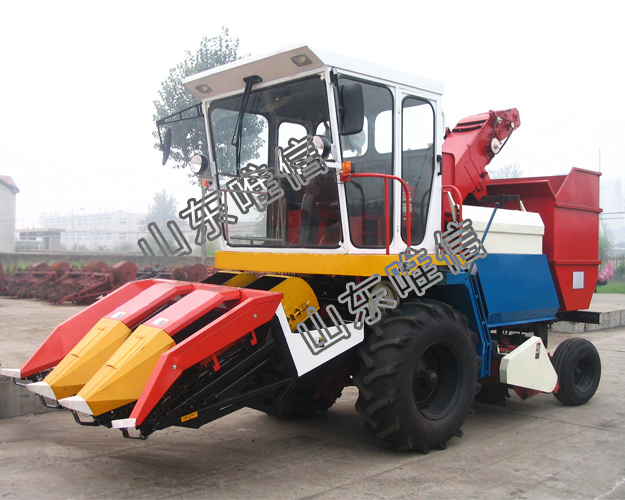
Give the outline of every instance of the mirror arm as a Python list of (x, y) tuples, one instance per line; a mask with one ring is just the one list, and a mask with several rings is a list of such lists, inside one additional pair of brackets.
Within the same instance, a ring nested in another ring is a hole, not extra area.
[[(166, 132), (165, 140), (170, 142), (168, 144), (164, 144), (161, 132), (161, 127), (174, 123), (205, 117), (201, 103), (198, 103), (171, 114), (156, 121), (157, 131), (159, 139), (159, 143), (163, 152), (163, 159), (162, 163), (164, 166), (169, 156), (171, 144), (171, 127), (168, 128), (169, 132)], [(196, 114), (193, 116), (184, 117), (183, 114), (194, 109)]]
[[(201, 103), (198, 103), (178, 111), (160, 119), (156, 121), (156, 124), (159, 128), (164, 125), (177, 122), (200, 118), (204, 116), (203, 108)], [(191, 110), (195, 110), (197, 114), (195, 116), (183, 117), (183, 114)], [(179, 117), (176, 119), (172, 118)]]

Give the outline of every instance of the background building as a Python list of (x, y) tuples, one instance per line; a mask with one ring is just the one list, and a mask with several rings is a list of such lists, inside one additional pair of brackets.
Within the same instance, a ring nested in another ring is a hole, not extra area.
[(0, 252), (15, 252), (15, 227), (16, 205), (16, 194), (19, 193), (19, 190), (10, 176), (0, 175)]
[(19, 229), (15, 232), (19, 233), (18, 246), (17, 251), (43, 250), (46, 251), (60, 251), (61, 247), (60, 243), (61, 239), (61, 235), (64, 229), (46, 228), (27, 228), (25, 229)]
[(144, 220), (147, 214), (143, 213), (134, 213), (121, 211), (111, 212), (86, 213), (82, 210), (72, 210), (69, 214), (60, 215), (56, 213), (42, 215), (41, 226), (51, 228), (61, 228), (65, 230), (61, 235), (61, 246), (69, 250), (109, 251), (114, 250), (138, 250), (137, 241), (145, 231), (145, 225)]

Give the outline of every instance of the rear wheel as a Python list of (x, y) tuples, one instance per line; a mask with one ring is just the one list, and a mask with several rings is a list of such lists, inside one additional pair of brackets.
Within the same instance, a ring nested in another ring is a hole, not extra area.
[(426, 454), (433, 446), (445, 450), (447, 441), (454, 435), (461, 436), (460, 428), (469, 411), (477, 386), (477, 369), (479, 358), (475, 353), (476, 337), (468, 328), (466, 318), (448, 305), (433, 300), (405, 304), (388, 315), (386, 319), (373, 327), (373, 332), (359, 351), (362, 359), (361, 368), (353, 379), (360, 391), (356, 409), (365, 419), (367, 428), (383, 443), (395, 450), (419, 450)]
[(564, 341), (557, 348), (553, 356), (552, 361), (558, 376), (559, 390), (553, 395), (562, 403), (568, 405), (582, 405), (591, 399), (597, 390), (601, 376), (601, 363), (599, 355), (593, 344), (586, 340), (579, 338), (572, 338)]

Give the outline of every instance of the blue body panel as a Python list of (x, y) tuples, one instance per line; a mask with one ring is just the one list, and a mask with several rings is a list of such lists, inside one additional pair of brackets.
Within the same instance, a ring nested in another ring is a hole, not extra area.
[(477, 264), (479, 282), (487, 314), (486, 320), (488, 328), (511, 325), (553, 320), (560, 305), (546, 256), (542, 255), (489, 254), (484, 258), (479, 260)]
[(482, 366), (478, 374), (480, 378), (490, 375), (492, 348), (491, 329), (501, 327), (535, 323), (554, 320), (559, 306), (559, 302), (547, 260), (545, 255), (489, 254), (477, 262), (477, 275), (465, 272), (455, 275), (446, 271), (444, 285), (439, 288), (440, 299), (449, 304), (468, 318), (469, 328), (478, 334), (477, 352), (482, 358)]
[(476, 276), (467, 272), (462, 272), (456, 275), (446, 272), (444, 286), (440, 287), (440, 299), (453, 307), (467, 317), (469, 328), (478, 334), (477, 354), (482, 358), (482, 365), (478, 374), (478, 379), (490, 375), (491, 367), (492, 344), (490, 332), (486, 326), (484, 305), (477, 282)]

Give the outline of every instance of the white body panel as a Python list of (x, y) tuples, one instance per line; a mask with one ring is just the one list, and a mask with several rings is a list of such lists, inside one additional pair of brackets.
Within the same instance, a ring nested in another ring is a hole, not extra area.
[(56, 396), (52, 388), (48, 383), (43, 381), (39, 382), (35, 382), (26, 386), (28, 390), (34, 393), (52, 400), (57, 400)]
[[(364, 329), (356, 329), (353, 323), (349, 323), (345, 325), (349, 333), (348, 335), (338, 339), (338, 340), (314, 355), (303, 336), (298, 332), (291, 332), (289, 326), (287, 318), (282, 306), (279, 306), (276, 312), (286, 339), (288, 347), (296, 368), (299, 377), (301, 376), (351, 348), (361, 343), (364, 339)], [(334, 325), (327, 328), (331, 333), (332, 338), (338, 329)], [(311, 333), (315, 334), (318, 330), (312, 330)], [(326, 337), (322, 333), (318, 333), (322, 337)]]
[[(488, 253), (519, 254), (543, 254), (542, 243), (544, 232), (544, 225), (538, 213), (502, 209), (498, 209), (489, 230), (484, 243), (484, 247)], [(472, 225), (481, 240), (494, 209), (487, 207), (467, 206), (462, 206), (462, 213), (463, 219), (471, 219)]]
[[(297, 78), (317, 74), (323, 77), (327, 83), (332, 129), (338, 130), (331, 71), (337, 70), (343, 75), (381, 84), (387, 86), (394, 98), (394, 145), (396, 153), (394, 157), (393, 174), (401, 178), (401, 145), (402, 101), (405, 97), (412, 96), (427, 100), (433, 108), (436, 128), (434, 151), (435, 158), (442, 156), (443, 118), (441, 108), (441, 99), (445, 88), (442, 83), (398, 70), (380, 66), (356, 59), (298, 44), (281, 50), (240, 60), (187, 77), (183, 82), (184, 86), (204, 103), (206, 127), (209, 136), (208, 115), (211, 101), (242, 92), (245, 86), (243, 78), (252, 75), (259, 75), (263, 81), (255, 85), (253, 89), (259, 89)], [(430, 254), (435, 252), (434, 232), (440, 229), (440, 215), (442, 179), (440, 172), (441, 165), (437, 163), (431, 191), (430, 208), (427, 217), (424, 241), (411, 241), (414, 248), (425, 248)], [(385, 249), (356, 247), (347, 235), (348, 222), (344, 189), (339, 181), (339, 198), (341, 206), (342, 224), (345, 235), (343, 242), (336, 248), (325, 248), (315, 249), (315, 254), (386, 254)], [(391, 184), (396, 202), (391, 209), (393, 213), (393, 225), (390, 229), (390, 253), (396, 254), (406, 249), (406, 243), (401, 236), (400, 224), (401, 185), (393, 180)], [(284, 247), (232, 246), (220, 237), (221, 250), (238, 252), (284, 253)], [(336, 164), (332, 166), (338, 171), (341, 164), (339, 143), (336, 137), (332, 147)], [(309, 64), (298, 66), (291, 58), (299, 55), (308, 57)], [(289, 248), (288, 253), (311, 253), (311, 248)], [(209, 158), (212, 176), (216, 175), (213, 154), (209, 147)], [(203, 86), (208, 86), (209, 90), (200, 91)]]
[(72, 396), (58, 400), (58, 403), (62, 406), (71, 410), (77, 411), (89, 415), (93, 415), (93, 412), (89, 406), (85, 399), (79, 396)]
[(518, 347), (513, 351), (502, 358), (500, 366), (500, 380), (502, 383), (540, 391), (549, 393), (555, 389), (558, 379), (557, 375), (542, 341), (541, 337), (532, 337)]
[(128, 419), (123, 419), (113, 420), (111, 423), (111, 427), (114, 429), (135, 428), (136, 426), (136, 419), (134, 418), (126, 418)]
[(4, 376), (10, 378), (20, 379), (21, 377), (21, 371), (20, 369), (0, 368), (0, 376)]
[[(245, 86), (243, 78), (255, 74), (263, 78), (263, 83), (274, 81), (320, 70), (325, 66), (332, 67), (403, 84), (408, 86), (442, 95), (444, 91), (444, 85), (439, 82), (398, 70), (381, 66), (357, 59), (310, 47), (304, 44), (298, 44), (294, 46), (232, 62), (188, 77), (183, 80), (183, 85), (200, 99), (215, 96), (223, 97), (227, 94), (243, 90)], [(291, 56), (305, 55), (310, 60), (309, 64), (298, 66), (292, 61)], [(203, 84), (208, 85), (211, 90), (203, 93), (198, 88)]]

